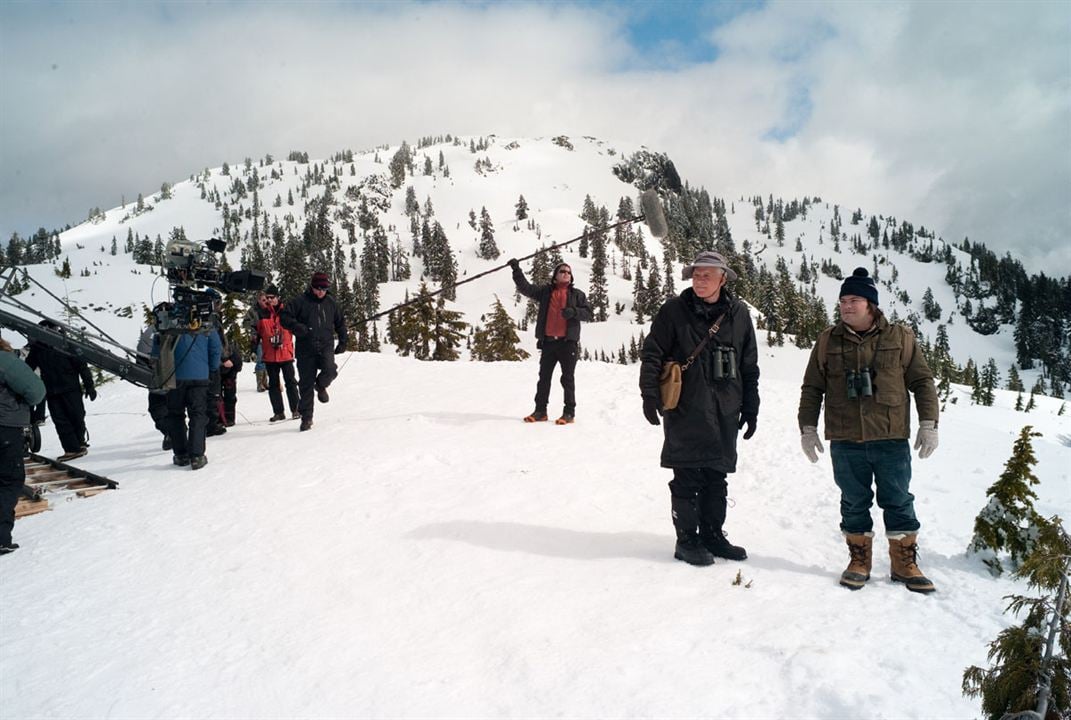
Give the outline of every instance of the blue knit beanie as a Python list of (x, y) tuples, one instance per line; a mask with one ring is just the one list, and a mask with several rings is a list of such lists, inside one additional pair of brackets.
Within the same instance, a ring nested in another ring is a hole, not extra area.
[(878, 305), (878, 293), (873, 279), (870, 277), (866, 268), (860, 267), (855, 269), (852, 275), (844, 280), (840, 290), (839, 297), (851, 295), (862, 297), (868, 300), (876, 306)]

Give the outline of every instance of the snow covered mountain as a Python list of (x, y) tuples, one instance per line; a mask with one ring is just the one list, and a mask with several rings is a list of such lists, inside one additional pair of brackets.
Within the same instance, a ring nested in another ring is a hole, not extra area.
[[(414, 250), (423, 223), (438, 223), (450, 243), (459, 281), (550, 245), (575, 239), (583, 232), (585, 204), (616, 221), (622, 201), (635, 208), (642, 177), (629, 184), (637, 166), (657, 164), (659, 154), (592, 138), (452, 138), (424, 138), (415, 146), (382, 147), (362, 152), (343, 151), (320, 162), (294, 150), (285, 161), (270, 156), (202, 170), (108, 211), (92, 210), (90, 219), (58, 236), (63, 249), (51, 264), (69, 263), (70, 279), (55, 278), (49, 267), (31, 273), (53, 291), (90, 310), (91, 321), (123, 338), (135, 338), (143, 307), (165, 298), (166, 284), (155, 277), (159, 250), (177, 233), (193, 241), (219, 236), (228, 240), (230, 267), (266, 268), (285, 289), (298, 290), (311, 264), (302, 268), (301, 277), (287, 278), (287, 242), (310, 247), (325, 240), (307, 237), (321, 217), (328, 236), (326, 249), (305, 261), (345, 269), (348, 284), (362, 277), (364, 245), (375, 235), (390, 256), (389, 281), (378, 284), (379, 311), (386, 310), (419, 288), (422, 274), (436, 273)], [(879, 278), (882, 308), (893, 317), (913, 320), (923, 338), (933, 342), (939, 325), (945, 325), (953, 359), (961, 366), (970, 358), (980, 367), (990, 357), (1004, 373), (1016, 360), (1013, 325), (995, 323), (996, 332), (985, 336), (974, 331), (964, 316), (961, 289), (949, 286), (943, 255), (973, 273), (971, 257), (927, 231), (869, 209), (840, 208), (827, 198), (778, 198), (749, 191), (712, 198), (703, 189), (687, 188), (698, 209), (669, 193), (671, 239), (664, 245), (637, 222), (630, 247), (607, 243), (607, 322), (587, 325), (582, 343), (593, 357), (613, 357), (645, 328), (634, 313), (634, 273), (637, 262), (669, 263), (679, 291), (679, 247), (705, 247), (726, 237), (741, 259), (775, 274), (781, 261), (800, 294), (813, 292), (831, 314), (841, 276), (862, 265)], [(515, 296), (507, 270), (459, 287), (451, 306), (475, 326), (499, 296), (519, 321), (526, 306)], [(578, 287), (591, 288), (593, 259), (574, 242), (561, 252), (575, 266)], [(485, 208), (500, 257), (481, 259), (479, 218)], [(92, 309), (80, 302), (80, 296), (103, 279), (113, 289)], [(709, 205), (723, 211), (725, 233), (709, 213)], [(410, 279), (396, 279), (398, 262), (411, 266)], [(897, 250), (898, 233), (906, 231), (911, 248)], [(517, 220), (519, 199), (527, 205), (527, 219)], [(686, 228), (673, 218), (698, 214)], [(694, 232), (703, 236), (680, 241), (680, 232)], [(361, 307), (350, 314), (369, 317), (371, 308)], [(534, 349), (531, 333), (523, 333), (528, 350)], [(1038, 372), (1026, 371), (1027, 388)], [(335, 240), (342, 258), (333, 258)], [(871, 233), (885, 241), (871, 243)]]

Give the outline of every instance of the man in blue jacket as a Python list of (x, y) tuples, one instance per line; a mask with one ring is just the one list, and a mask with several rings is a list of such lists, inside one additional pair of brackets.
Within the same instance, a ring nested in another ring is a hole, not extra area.
[(12, 552), (20, 546), (12, 542), (12, 533), (15, 517), (15, 509), (25, 478), (23, 456), (25, 451), (24, 428), (30, 424), (30, 408), (42, 401), (46, 393), (44, 382), (13, 351), (10, 345), (0, 338), (0, 555)]
[[(188, 466), (197, 471), (206, 465), (205, 446), (207, 423), (207, 401), (210, 371), (220, 367), (221, 345), (218, 332), (213, 327), (196, 332), (186, 332), (178, 335), (166, 334), (159, 336), (154, 346), (154, 357), (169, 351), (174, 356), (174, 388), (169, 390), (167, 397), (169, 431), (172, 443), (174, 465), (182, 467)], [(187, 413), (190, 419), (188, 429), (185, 421)]]

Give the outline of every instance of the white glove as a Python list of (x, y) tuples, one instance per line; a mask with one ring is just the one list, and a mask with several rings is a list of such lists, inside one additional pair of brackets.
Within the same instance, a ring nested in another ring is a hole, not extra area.
[(812, 463), (818, 462), (818, 453), (824, 453), (824, 448), (821, 441), (815, 426), (802, 426), (801, 446), (804, 453)]
[(938, 447), (938, 432), (936, 428), (936, 422), (932, 420), (920, 421), (915, 443), (913, 448), (919, 451), (919, 459), (927, 459)]

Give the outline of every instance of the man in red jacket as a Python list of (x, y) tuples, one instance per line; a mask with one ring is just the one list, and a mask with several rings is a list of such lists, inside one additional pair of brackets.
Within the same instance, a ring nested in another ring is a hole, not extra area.
[(258, 321), (256, 331), (263, 354), (263, 359), (268, 376), (268, 391), (273, 413), (270, 422), (286, 420), (280, 384), (280, 373), (285, 384), (288, 407), (293, 418), (300, 418), (298, 386), (295, 375), (293, 338), (291, 332), (282, 326), (280, 318), (284, 306), (280, 301), (278, 288), (272, 284), (265, 289), (266, 311)]
[(535, 286), (529, 283), (520, 269), (518, 260), (510, 259), (508, 263), (512, 269), (514, 282), (519, 292), (540, 304), (534, 330), (541, 353), (534, 412), (524, 418), (524, 422), (542, 422), (548, 420), (547, 409), (551, 383), (555, 366), (560, 364), (564, 401), (563, 413), (555, 423), (560, 425), (573, 424), (575, 416), (575, 377), (581, 321), (591, 321), (592, 313), (585, 294), (574, 286), (571, 266), (562, 262), (554, 268), (551, 284)]

